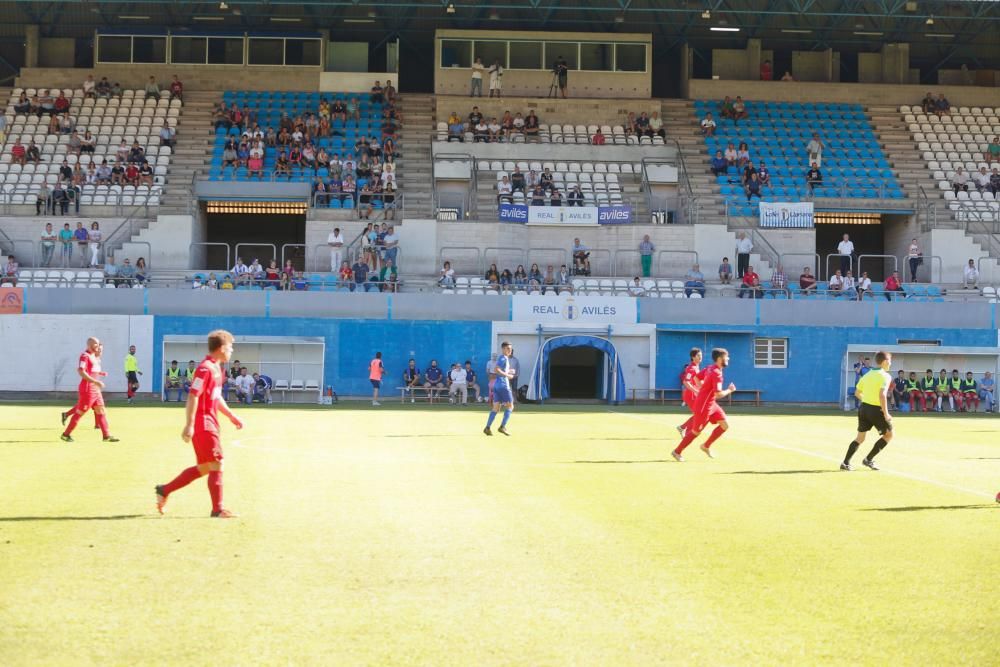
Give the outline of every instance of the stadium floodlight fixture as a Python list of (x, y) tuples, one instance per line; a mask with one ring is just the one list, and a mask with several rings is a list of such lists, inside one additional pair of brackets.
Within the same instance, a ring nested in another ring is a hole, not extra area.
[(229, 8), (226, 2), (224, 0), (220, 2), (219, 7), (220, 10), (226, 10)]
[(270, 17), (271, 22), (283, 22), (290, 23), (299, 22), (302, 20), (296, 17)]
[(149, 20), (151, 17), (147, 15), (119, 15), (118, 18), (122, 20)]
[(620, 24), (625, 22), (625, 17), (624, 13), (617, 13), (614, 18), (614, 22)]
[(934, 38), (951, 39), (956, 36), (952, 33), (926, 33), (925, 36), (927, 37)]
[(884, 34), (883, 32), (873, 31), (855, 31), (853, 34), (857, 36), (883, 36)]
[(782, 29), (780, 32), (790, 34), (810, 34), (814, 31), (810, 29)]
[(740, 28), (736, 27), (716, 26), (712, 26), (709, 31), (724, 32), (739, 32)]
[(497, 9), (492, 9), (489, 14), (489, 20), (493, 21), (497, 21), (500, 19), (500, 15)]
[(454, 14), (456, 11), (456, 9), (453, 3), (449, 3), (446, 8), (446, 13), (450, 14)]
[(935, 22), (933, 15), (931, 15), (926, 19), (925, 24), (929, 26), (933, 26)]
[(192, 19), (196, 21), (223, 21), (225, 17), (219, 16), (193, 16)]

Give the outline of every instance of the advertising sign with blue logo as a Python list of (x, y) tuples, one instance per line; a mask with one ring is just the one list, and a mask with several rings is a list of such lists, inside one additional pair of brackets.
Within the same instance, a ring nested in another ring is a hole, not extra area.
[(584, 296), (568, 294), (562, 294), (552, 298), (547, 298), (537, 295), (515, 294), (512, 298), (512, 321), (539, 323), (544, 322), (575, 322), (605, 325), (610, 324), (634, 324), (637, 318), (636, 298), (613, 296)]
[(501, 204), (499, 208), (499, 220), (503, 222), (524, 223), (535, 225), (556, 225), (589, 226), (599, 224), (627, 224), (633, 222), (631, 206), (604, 206), (562, 207), (532, 206), (509, 204)]
[(499, 208), (499, 221), (504, 222), (528, 223), (528, 207), (523, 205), (505, 204), (501, 204)]
[(630, 206), (601, 206), (598, 210), (598, 220), (599, 224), (625, 224), (633, 222), (632, 215), (632, 211)]

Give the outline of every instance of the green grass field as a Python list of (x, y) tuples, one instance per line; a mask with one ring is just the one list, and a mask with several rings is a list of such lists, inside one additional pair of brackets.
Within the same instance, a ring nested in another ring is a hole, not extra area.
[(511, 438), (482, 436), (482, 408), (244, 409), (245, 431), (226, 430), (226, 505), (242, 515), (237, 521), (213, 520), (203, 479), (171, 497), (167, 517), (155, 515), (152, 488), (194, 462), (191, 448), (180, 441), (181, 408), (111, 406), (110, 422), (121, 444), (103, 445), (88, 415), (71, 445), (59, 441), (58, 406), (0, 406), (0, 665), (112, 664), (324, 664), (525, 665), (998, 664), (1000, 660), (1000, 508), (992, 499), (1000, 487), (1000, 453), (995, 416), (898, 416), (896, 440), (881, 455), (882, 472), (836, 470), (856, 423), (850, 415), (736, 413), (713, 461), (691, 446), (682, 465), (669, 458), (679, 411), (533, 408), (514, 414)]

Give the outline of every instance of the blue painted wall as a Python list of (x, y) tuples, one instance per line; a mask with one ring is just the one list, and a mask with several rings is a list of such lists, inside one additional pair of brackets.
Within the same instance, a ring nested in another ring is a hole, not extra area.
[[(165, 335), (205, 335), (215, 328), (225, 328), (236, 335), (257, 336), (305, 336), (325, 338), (326, 356), (323, 384), (332, 386), (337, 393), (343, 395), (368, 395), (371, 391), (367, 369), (368, 363), (376, 351), (381, 351), (387, 372), (385, 387), (389, 387), (389, 394), (397, 386), (410, 356), (410, 351), (414, 351), (419, 369), (427, 368), (432, 358), (445, 367), (454, 361), (471, 360), (477, 372), (485, 366), (491, 352), (491, 321), (453, 321), (345, 320), (310, 318), (204, 317), (156, 316), (154, 320), (154, 367), (163, 369), (162, 342)], [(154, 376), (153, 392), (162, 391), (162, 371)]]
[[(680, 387), (679, 377), (691, 347), (701, 347), (705, 357), (704, 366), (711, 363), (710, 351), (714, 347), (724, 347), (730, 351), (730, 365), (726, 372), (726, 379), (741, 387), (763, 390), (764, 401), (803, 402), (835, 402), (839, 401), (841, 363), (848, 344), (895, 345), (900, 338), (939, 339), (944, 346), (992, 347), (997, 345), (997, 331), (993, 329), (969, 329), (855, 328), (786, 326), (738, 327), (690, 325), (690, 331), (657, 332), (656, 387)], [(755, 336), (788, 339), (788, 367), (784, 369), (765, 369), (753, 368), (753, 341)], [(674, 329), (688, 329), (683, 325), (669, 325)], [(714, 333), (704, 333), (709, 327)]]

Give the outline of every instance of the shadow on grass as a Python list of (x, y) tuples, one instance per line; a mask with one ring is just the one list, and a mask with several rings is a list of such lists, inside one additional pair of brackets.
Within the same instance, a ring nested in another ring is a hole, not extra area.
[(907, 506), (879, 508), (865, 508), (860, 511), (877, 512), (912, 512), (925, 511), (948, 510), (959, 510), (997, 508), (997, 504), (982, 503), (984, 504), (958, 505), (922, 506)]
[(34, 443), (52, 443), (59, 441), (56, 439), (36, 440), (29, 440), (22, 439), (18, 440), (0, 440), (0, 444), (11, 444)]
[(642, 464), (675, 463), (675, 461), (663, 459), (665, 460), (578, 460), (571, 462), (575, 464)]
[(821, 474), (838, 472), (837, 470), (825, 469), (808, 469), (806, 470), (780, 470), (766, 471), (752, 470), (725, 472), (718, 474), (737, 475), (782, 475), (805, 474)]
[(1000, 460), (1000, 457), (963, 457), (962, 460)]
[(0, 516), (0, 523), (5, 522), (29, 522), (52, 521), (111, 521), (147, 518), (150, 515), (133, 514), (128, 515), (87, 516), (26, 516), (4, 517)]
[(663, 442), (665, 439), (661, 437), (589, 437), (585, 438), (580, 438), (580, 440), (603, 441), (650, 441)]

